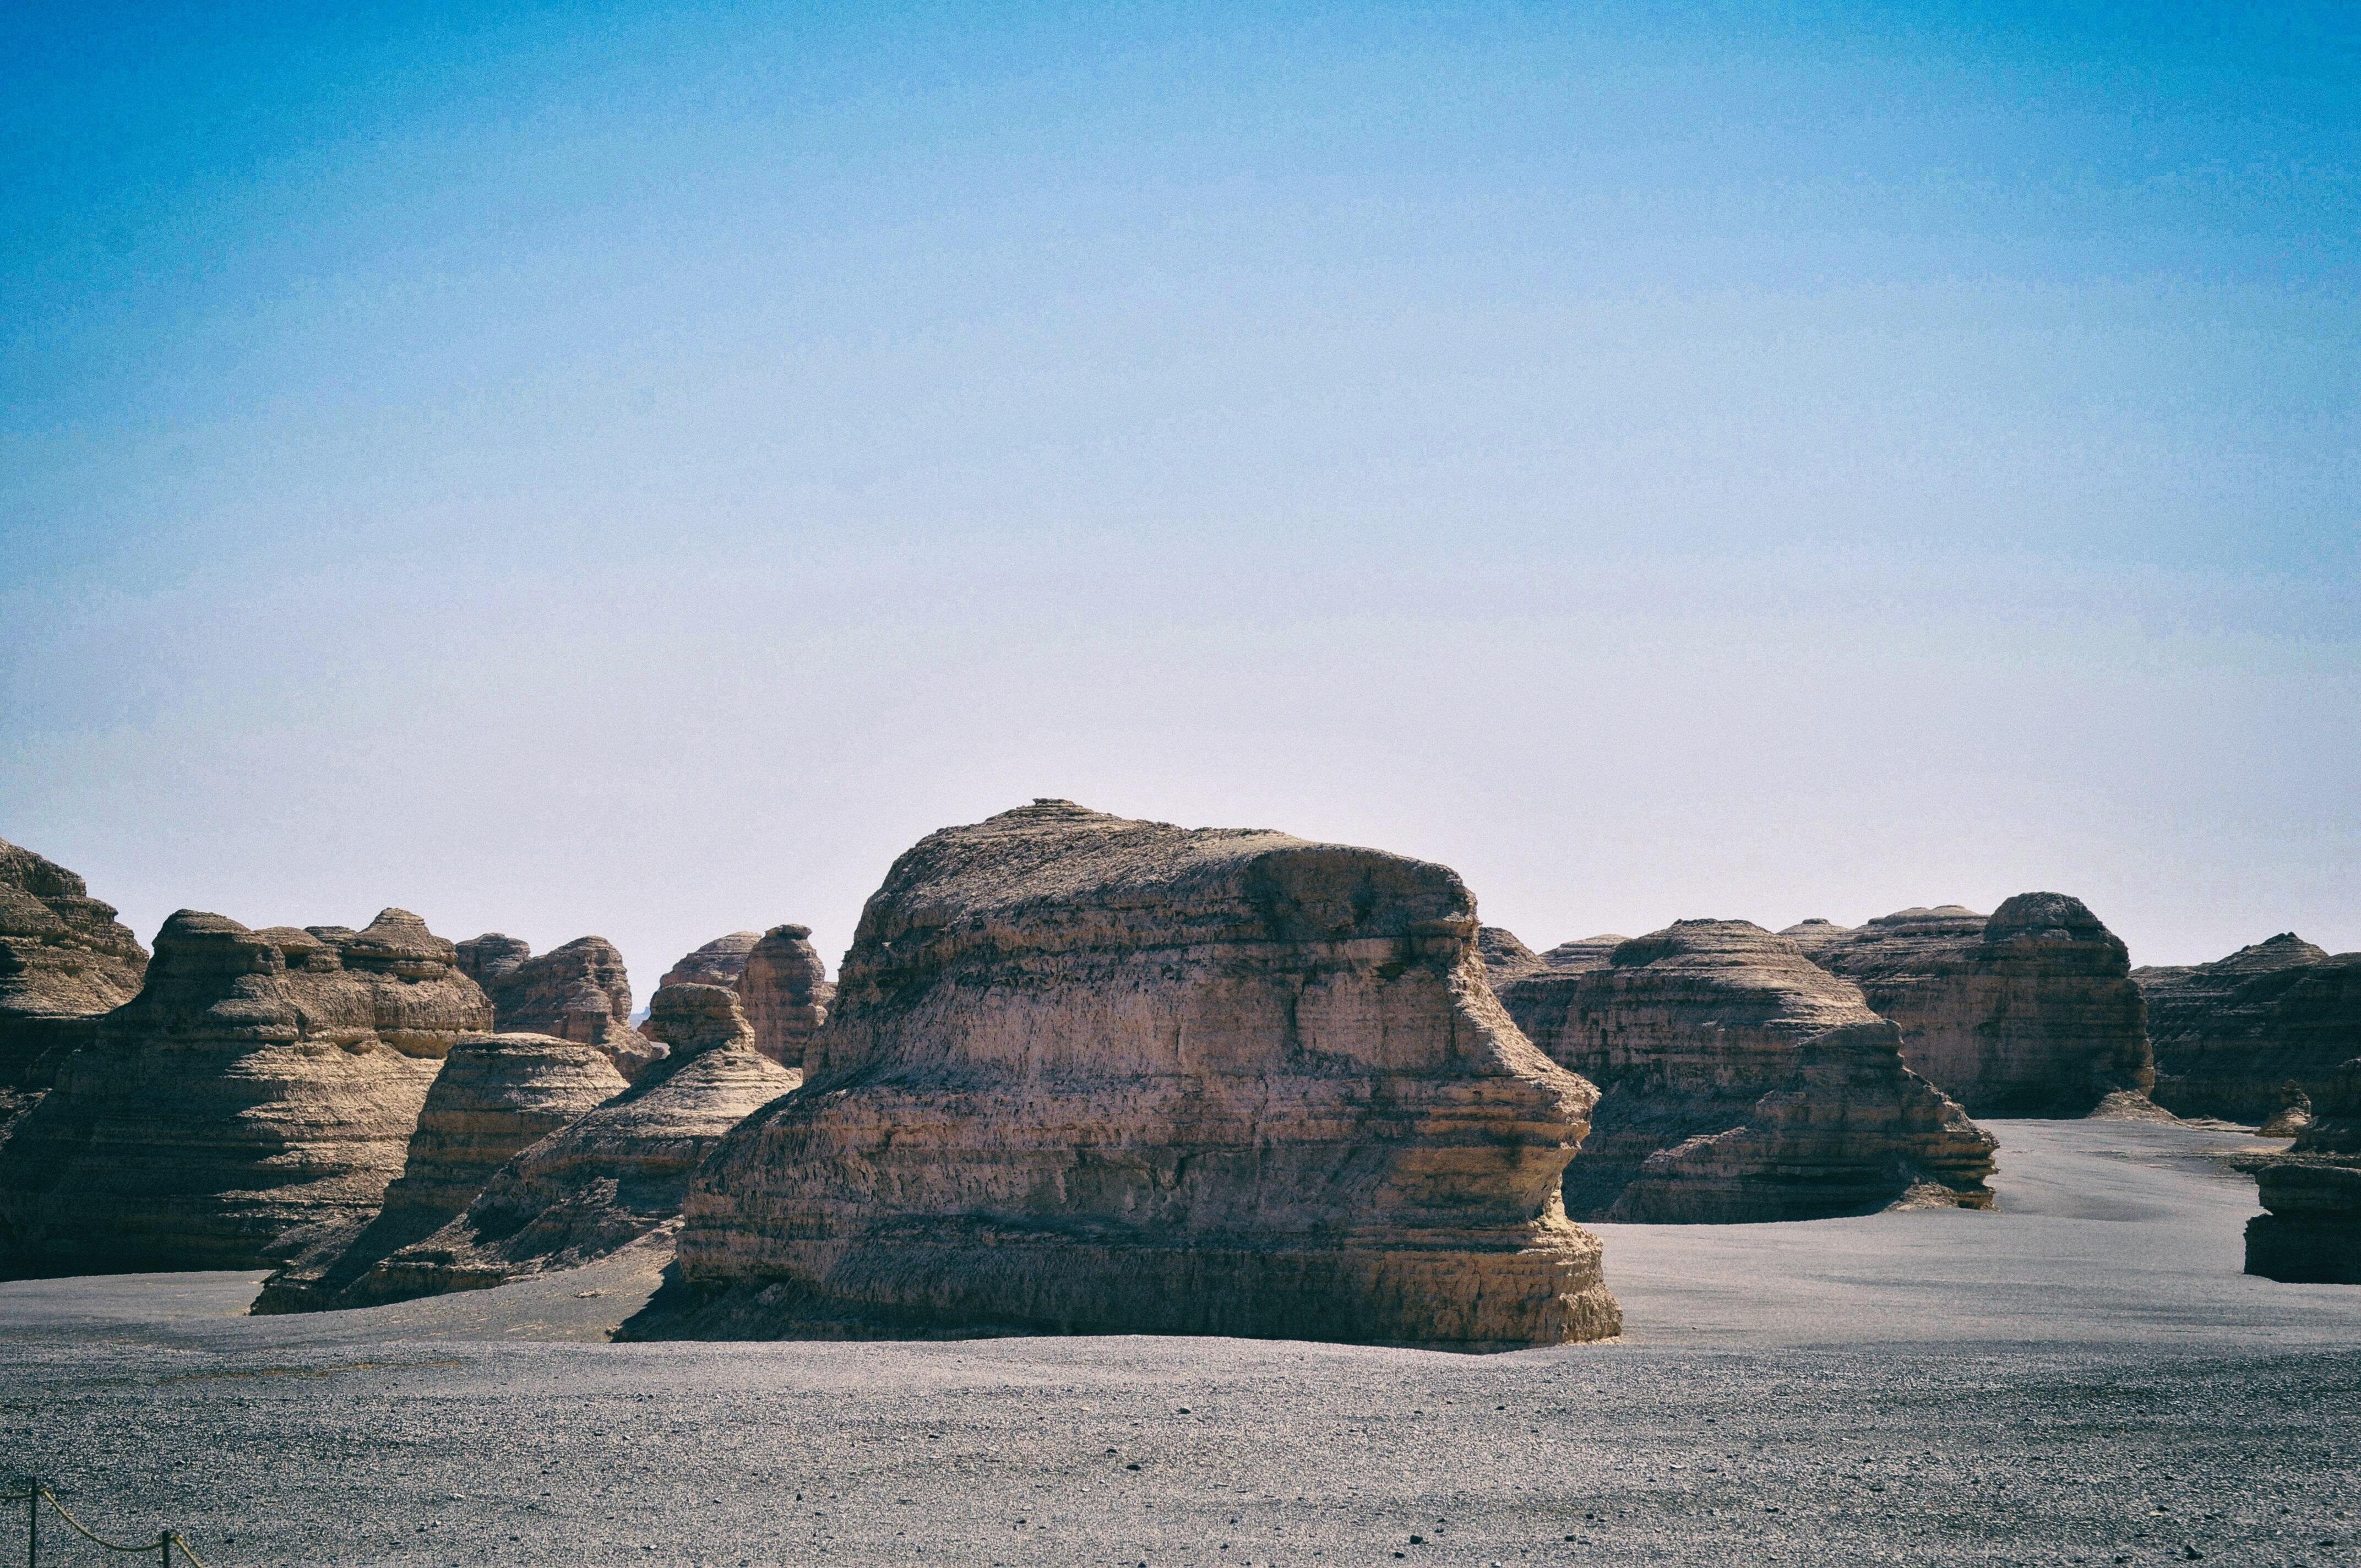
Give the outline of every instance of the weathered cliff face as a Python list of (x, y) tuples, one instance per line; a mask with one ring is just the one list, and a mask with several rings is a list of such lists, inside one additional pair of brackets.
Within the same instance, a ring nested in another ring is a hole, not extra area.
[(774, 927), (763, 934), (750, 952), (738, 988), (749, 1024), (753, 1029), (757, 1050), (790, 1069), (803, 1070), (810, 1043), (825, 1022), (837, 988), (826, 981), (824, 964), (809, 942), (809, 927), (792, 924)]
[(2259, 1196), (2267, 1212), (2249, 1221), (2246, 1235), (2246, 1272), (2285, 1282), (2361, 1284), (2361, 1058), (2347, 1060), (2324, 1079), (2313, 1101), (2313, 1120), (2297, 1135), (2290, 1151), (2257, 1168)]
[(1861, 986), (1872, 1009), (1901, 1026), (1905, 1061), (1975, 1116), (2069, 1117), (2089, 1114), (2112, 1092), (2145, 1093), (2154, 1083), (2144, 1003), (2130, 976), (2126, 948), (2080, 901), (2061, 894), (2038, 893), (2014, 896), (1987, 919), (1957, 905), (1905, 910), (1837, 935), (1817, 934), (1799, 946), (1821, 967)]
[(1543, 967), (1542, 959), (1511, 932), (1503, 927), (1481, 925), (1477, 932), (1477, 944), (1478, 955), (1484, 965), (1488, 981), (1496, 990), (1507, 983), (1536, 971)]
[(165, 924), (138, 996), (104, 1018), (95, 1040), (59, 1064), (55, 1087), (0, 1150), (0, 1251), (15, 1274), (250, 1267), (282, 1262), (370, 1219), (396, 1175), (441, 1058), (461, 1036), (489, 1029), (492, 1011), (482, 992), (456, 968), (456, 952), (412, 915), (390, 908), (363, 932), (331, 927), (252, 930), (220, 916), (181, 910)]
[(622, 956), (609, 942), (597, 936), (582, 937), (536, 957), (522, 941), (493, 932), (460, 944), (461, 960), (493, 1002), (500, 1032), (544, 1035), (602, 1049), (627, 1078), (632, 1078), (663, 1054), (649, 1047), (648, 1037), (631, 1027), (632, 994)]
[(453, 1047), (426, 1096), (400, 1177), (387, 1189), (382, 1209), (362, 1232), (344, 1245), (318, 1250), (271, 1277), (252, 1310), (258, 1314), (366, 1306), (383, 1300), (374, 1266), (399, 1249), (429, 1235), (460, 1213), (509, 1158), (625, 1091), (626, 1082), (605, 1053), (543, 1035), (467, 1036)]
[(2255, 1124), (2269, 1121), (2300, 1097), (2316, 1096), (2341, 1064), (2361, 1047), (2361, 953), (2334, 956), (2288, 932), (2211, 963), (2174, 968), (2147, 967), (2132, 972), (2147, 1001), (2148, 1030), (2157, 1063), (2156, 1102), (2179, 1114)]
[(1241, 1334), (1486, 1348), (1598, 1337), (1618, 1330), (1594, 1238), (1564, 1218), (1557, 1179), (1582, 1135), (1594, 1091), (1536, 1052), (1502, 1014), (1481, 975), (1473, 899), (1444, 867), (1265, 831), (1187, 830), (1039, 801), (978, 825), (934, 833), (899, 859), (864, 912), (804, 1091), (752, 1119), (719, 1149), (693, 1187), (678, 1255), (680, 1284), (634, 1321), (633, 1332), (748, 1335), (1026, 1331)]
[(741, 931), (723, 936), (693, 949), (663, 976), (659, 987), (678, 984), (708, 984), (737, 990), (751, 951), (762, 938), (762, 932)]
[(95, 1038), (97, 1019), (137, 994), (149, 956), (129, 930), (116, 921), (114, 907), (89, 896), (84, 879), (37, 854), (0, 839), (0, 1127), (19, 1093), (45, 1089), (56, 1059)]
[(653, 1234), (661, 1240), (677, 1220), (690, 1175), (725, 1135), (751, 1113), (796, 1087), (801, 1079), (752, 1050), (752, 1033), (728, 989), (693, 984), (664, 987), (652, 1001), (649, 1023), (671, 1053), (623, 1091), (522, 1150), (493, 1174), (457, 1218), (377, 1262), (354, 1289), (374, 1302), (498, 1285), (518, 1276), (584, 1264)]
[(1574, 1215), (1620, 1221), (1709, 1223), (1806, 1219), (1872, 1212), (1905, 1199), (1988, 1208), (1994, 1145), (1956, 1105), (1903, 1065), (1899, 1030), (1870, 1009), (1858, 988), (1817, 968), (1794, 943), (1744, 921), (1695, 920), (1616, 946), (1605, 964), (1565, 970), (1540, 970), (1501, 989), (1501, 1000), (1535, 1045), (1600, 1087), (1589, 1140), (1565, 1177), (1565, 1205)]

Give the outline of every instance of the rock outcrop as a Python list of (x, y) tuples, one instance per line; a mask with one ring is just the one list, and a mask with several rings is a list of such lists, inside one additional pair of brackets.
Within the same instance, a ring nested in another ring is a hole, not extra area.
[(774, 927), (763, 934), (748, 956), (738, 989), (748, 1022), (753, 1029), (757, 1050), (791, 1069), (803, 1070), (810, 1043), (825, 1022), (837, 988), (827, 981), (824, 964), (809, 941), (809, 927), (790, 924)]
[(1951, 1102), (1904, 1065), (1900, 1031), (1869, 1007), (1859, 988), (1816, 967), (1793, 942), (1745, 921), (1692, 920), (1613, 948), (1607, 961), (1587, 967), (1539, 970), (1500, 989), (1501, 1001), (1534, 1044), (1600, 1088), (1589, 1139), (1565, 1176), (1565, 1207), (1576, 1217), (1633, 1222), (1715, 1223), (1807, 1219), (1873, 1212), (1901, 1201), (1988, 1208), (1994, 1143)]
[(0, 839), (0, 1128), (17, 1096), (45, 1089), (55, 1062), (67, 1053), (95, 1039), (98, 1018), (137, 995), (149, 958), (131, 931), (116, 921), (115, 908), (90, 896), (84, 879), (31, 851)]
[(1482, 976), (1473, 898), (1445, 867), (1254, 830), (1191, 830), (1044, 802), (929, 836), (898, 860), (864, 910), (806, 1088), (731, 1134), (692, 1188), (674, 1282), (627, 1330), (641, 1336), (1028, 1332), (1203, 1333), (1495, 1349), (1612, 1335), (1620, 1318), (1600, 1278), (1598, 1241), (1565, 1218), (1557, 1181), (1582, 1136), (1595, 1091), (1535, 1051), (1499, 1007)]
[(2267, 1212), (2248, 1222), (2245, 1272), (2285, 1282), (2361, 1284), (2361, 1058), (2347, 1060), (2323, 1080), (2313, 1102), (2313, 1120), (2298, 1134), (2290, 1151), (2257, 1167), (2260, 1199)]
[(386, 1191), (382, 1211), (348, 1244), (301, 1259), (271, 1277), (251, 1310), (258, 1314), (366, 1306), (385, 1299), (375, 1266), (394, 1252), (435, 1232), (461, 1212), (510, 1158), (622, 1092), (628, 1085), (607, 1055), (595, 1047), (538, 1035), (467, 1036), (454, 1046), (428, 1092), (400, 1176)]
[(2253, 1124), (2269, 1121), (2299, 1097), (2316, 1097), (2342, 1063), (2361, 1049), (2361, 953), (2332, 955), (2288, 932), (2211, 963), (2180, 967), (2145, 967), (2132, 972), (2146, 999), (2157, 1073), (2154, 1099), (2178, 1114)]
[(280, 1263), (368, 1223), (397, 1174), (440, 1060), (460, 1036), (489, 1029), (492, 1009), (479, 988), (456, 969), (455, 949), (408, 912), (389, 908), (362, 932), (334, 927), (252, 930), (221, 916), (181, 910), (164, 924), (140, 993), (101, 1021), (95, 1040), (59, 1064), (55, 1086), (0, 1151), (0, 1266), (17, 1275), (258, 1266)]
[(678, 985), (661, 988), (652, 1000), (649, 1024), (670, 1052), (625, 1091), (522, 1150), (496, 1171), (456, 1219), (379, 1261), (354, 1288), (376, 1302), (491, 1286), (519, 1276), (584, 1264), (673, 1225), (692, 1173), (722, 1137), (748, 1115), (796, 1088), (801, 1079), (758, 1054), (733, 993), (719, 986)]
[(2013, 896), (1988, 918), (1957, 905), (1904, 910), (1852, 929), (1811, 927), (1797, 945), (1818, 965), (1861, 987), (1871, 1008), (1900, 1025), (1907, 1064), (1975, 1116), (2073, 1117), (2087, 1115), (2114, 1092), (2145, 1093), (2155, 1081), (2141, 992), (2132, 981), (2125, 947), (2078, 900), (2058, 894), (2035, 893)]
[(709, 984), (737, 991), (750, 954), (763, 934), (753, 931), (738, 931), (711, 940), (687, 953), (662, 977), (659, 987), (678, 984)]
[(606, 1053), (628, 1080), (663, 1056), (631, 1023), (632, 993), (622, 957), (610, 942), (596, 935), (577, 938), (545, 954), (533, 957), (527, 943), (492, 932), (459, 944), (462, 964), (492, 1000), (500, 1033), (538, 1034), (597, 1047)]

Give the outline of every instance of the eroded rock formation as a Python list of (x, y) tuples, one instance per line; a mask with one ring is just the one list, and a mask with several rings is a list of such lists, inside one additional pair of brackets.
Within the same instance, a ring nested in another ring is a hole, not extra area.
[(714, 939), (690, 951), (662, 977), (659, 987), (678, 984), (708, 984), (737, 990), (750, 954), (763, 934), (753, 931), (738, 931)]
[(649, 1024), (670, 1052), (621, 1093), (522, 1150), (493, 1174), (458, 1218), (378, 1261), (356, 1288), (379, 1301), (499, 1285), (512, 1277), (588, 1263), (676, 1222), (691, 1174), (725, 1134), (755, 1110), (796, 1088), (801, 1078), (759, 1054), (733, 993), (719, 986), (675, 985), (661, 988), (652, 1000)]
[(461, 961), (493, 1001), (500, 1033), (542, 1034), (606, 1051), (626, 1078), (633, 1078), (664, 1053), (631, 1025), (632, 992), (622, 957), (610, 942), (598, 936), (581, 937), (544, 954), (533, 956), (527, 943), (493, 932), (459, 944)]
[(301, 1258), (271, 1277), (251, 1310), (258, 1314), (372, 1305), (385, 1299), (375, 1266), (401, 1248), (427, 1236), (459, 1214), (511, 1157), (623, 1091), (627, 1084), (608, 1056), (597, 1048), (535, 1034), (467, 1036), (453, 1047), (426, 1096), (401, 1176), (387, 1190), (381, 1212), (348, 1244)]
[(0, 839), (0, 1128), (5, 1126), (20, 1096), (45, 1089), (55, 1062), (72, 1049), (95, 1040), (97, 1019), (137, 994), (149, 956), (108, 905), (91, 897), (82, 878), (37, 854)]
[(2299, 1097), (2316, 1096), (2343, 1062), (2361, 1048), (2361, 953), (2332, 955), (2288, 932), (2211, 963), (2180, 967), (2146, 967), (2132, 972), (2147, 1001), (2149, 1036), (2157, 1063), (2156, 1102), (2179, 1114), (2254, 1124), (2268, 1122)]
[(1488, 982), (1497, 990), (1503, 985), (1540, 970), (1543, 966), (1542, 959), (1511, 932), (1503, 927), (1481, 925), (1478, 929), (1477, 942), (1478, 955), (1484, 963)]
[(2246, 1234), (2246, 1272), (2285, 1282), (2361, 1284), (2361, 1058), (2345, 1061), (2324, 1080), (2313, 1099), (2313, 1119), (2297, 1135), (2290, 1151), (2257, 1167), (2260, 1199), (2267, 1212), (2249, 1221)]
[(790, 924), (774, 927), (763, 933), (748, 956), (738, 989), (748, 1021), (753, 1030), (758, 1050), (785, 1067), (802, 1070), (810, 1042), (825, 1022), (837, 988), (826, 981), (824, 964), (809, 941), (809, 927)]
[(1565, 1218), (1557, 1181), (1583, 1134), (1594, 1091), (1525, 1042), (1484, 984), (1472, 898), (1445, 867), (1252, 830), (1191, 830), (1045, 802), (934, 834), (900, 857), (865, 909), (804, 1091), (752, 1119), (717, 1151), (691, 1190), (675, 1283), (631, 1325), (633, 1332), (724, 1335), (1026, 1332), (1212, 1333), (1488, 1348), (1613, 1334), (1620, 1316), (1600, 1278), (1598, 1241)]
[(182, 910), (165, 923), (138, 995), (103, 1019), (95, 1040), (60, 1063), (54, 1088), (0, 1151), (0, 1253), (16, 1275), (254, 1266), (282, 1262), (368, 1222), (396, 1176), (440, 1060), (460, 1036), (489, 1028), (492, 1010), (480, 989), (456, 969), (455, 949), (406, 911), (387, 909), (364, 931), (331, 927), (252, 930), (221, 916)]
[(2010, 898), (1988, 918), (1957, 905), (1904, 910), (1852, 929), (1807, 930), (1798, 945), (1817, 964), (1861, 986), (1872, 1009), (1901, 1026), (1905, 1061), (1974, 1116), (2070, 1117), (2086, 1115), (2114, 1093), (2144, 1094), (2155, 1081), (2141, 995), (2132, 981), (2125, 947), (2078, 899), (2036, 892)]
[(1806, 1219), (1872, 1212), (1905, 1199), (1988, 1208), (1994, 1143), (1951, 1102), (1903, 1065), (1900, 1031), (1869, 1007), (1859, 989), (1815, 966), (1793, 942), (1744, 921), (1692, 920), (1612, 948), (1606, 961), (1568, 969), (1542, 968), (1500, 989), (1501, 1000), (1533, 1043), (1600, 1088), (1589, 1138), (1565, 1177), (1566, 1209), (1576, 1217), (1620, 1221), (1710, 1223)]

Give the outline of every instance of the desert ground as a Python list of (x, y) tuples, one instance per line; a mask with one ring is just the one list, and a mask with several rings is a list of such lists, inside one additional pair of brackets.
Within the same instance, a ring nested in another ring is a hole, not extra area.
[[(133, 1276), (0, 1284), (0, 1464), (38, 1470), (93, 1526), (127, 1537), (177, 1526), (211, 1564), (383, 1563), (1475, 1564), (1859, 1563), (2344, 1564), (2361, 1560), (2361, 1289), (2273, 1284), (2241, 1273), (2241, 1235), (2256, 1190), (2227, 1157), (2273, 1146), (2235, 1131), (2139, 1122), (2000, 1122), (1999, 1212), (1935, 1211), (1757, 1226), (1600, 1226), (1628, 1332), (1617, 1341), (1486, 1357), (1308, 1343), (1125, 1337), (866, 1343), (608, 1344), (604, 1336), (655, 1287), (655, 1257), (644, 1252), (504, 1288), (353, 1312), (247, 1319), (258, 1275)], [(44, 1563), (97, 1560), (45, 1520)]]

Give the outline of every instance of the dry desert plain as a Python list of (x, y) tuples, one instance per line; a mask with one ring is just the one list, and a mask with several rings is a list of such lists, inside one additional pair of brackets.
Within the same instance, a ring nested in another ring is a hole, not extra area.
[[(1628, 1332), (1617, 1342), (1484, 1356), (1301, 1343), (1129, 1337), (898, 1343), (605, 1343), (657, 1283), (652, 1253), (491, 1290), (351, 1312), (246, 1318), (259, 1274), (117, 1277), (0, 1284), (0, 1464), (52, 1476), (89, 1522), (129, 1537), (176, 1525), (211, 1564), (381, 1563), (1475, 1564), (1859, 1563), (2345, 1564), (2361, 1561), (2361, 1289), (2277, 1284), (2241, 1273), (2241, 1234), (2256, 1189), (2228, 1158), (2271, 1146), (2237, 1132), (2140, 1122), (2000, 1122), (1999, 1212), (1933, 1211), (1778, 1225), (1599, 1227)], [(43, 1563), (92, 1556), (47, 1528)]]

